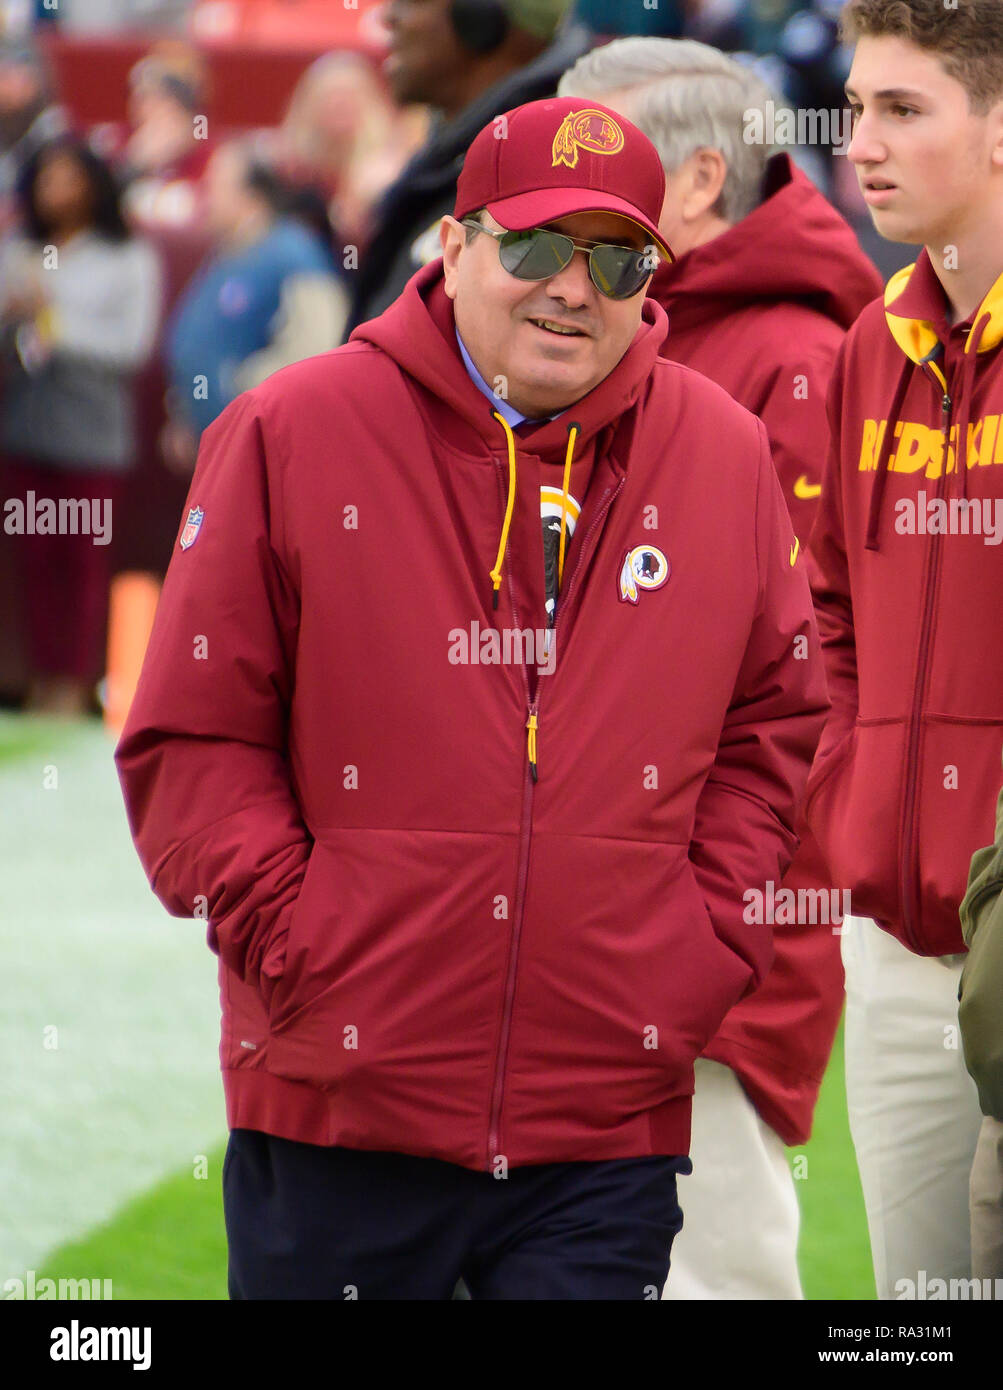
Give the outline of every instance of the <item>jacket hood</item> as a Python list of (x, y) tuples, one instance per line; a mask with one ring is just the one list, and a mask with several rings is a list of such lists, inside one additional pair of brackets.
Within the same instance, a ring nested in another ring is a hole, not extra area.
[[(508, 500), (494, 568), (490, 572), (497, 609), (516, 492), (517, 446), (513, 430), (469, 377), (457, 343), (452, 302), (444, 291), (442, 257), (413, 275), (399, 298), (380, 316), (356, 327), (348, 341), (368, 341), (383, 351), (452, 412), (446, 425), (453, 443), (476, 450), (476, 436), (490, 449), (505, 445), (508, 456)], [(653, 300), (643, 300), (642, 321), (629, 348), (611, 373), (584, 397), (532, 432), (532, 452), (544, 461), (564, 462), (564, 508), (566, 512), (572, 464), (600, 431), (608, 427), (605, 443), (609, 447), (621, 416), (635, 403), (649, 377), (668, 328), (665, 312)], [(457, 418), (476, 434), (465, 441), (454, 425)]]
[(722, 314), (758, 302), (802, 302), (847, 330), (880, 289), (873, 266), (860, 248), (852, 228), (785, 153), (773, 156), (767, 166), (764, 200), (757, 209), (716, 238), (683, 254), (675, 263), (658, 267), (650, 291), (669, 311), (673, 327), (719, 319)]
[[(493, 414), (491, 404), (469, 377), (456, 342), (453, 304), (444, 291), (442, 261), (440, 257), (413, 276), (398, 299), (380, 316), (356, 327), (349, 341), (368, 341), (387, 353), (403, 371), (437, 397), (478, 433), (490, 449), (504, 445), (508, 431)], [(641, 324), (629, 348), (612, 372), (582, 399), (563, 410), (556, 419), (540, 426), (532, 435), (532, 451), (547, 461), (554, 454), (563, 462), (571, 424), (578, 424), (575, 452), (606, 426), (613, 424), (637, 400), (651, 372), (669, 326), (663, 309), (649, 298), (644, 301)]]

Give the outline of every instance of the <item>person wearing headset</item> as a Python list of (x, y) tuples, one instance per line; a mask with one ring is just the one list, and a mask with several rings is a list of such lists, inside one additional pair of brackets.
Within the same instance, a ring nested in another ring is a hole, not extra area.
[(553, 95), (562, 72), (592, 46), (592, 33), (582, 25), (563, 25), (571, 0), (390, 0), (385, 17), (392, 41), (383, 71), (398, 105), (427, 104), (436, 114), (428, 140), (383, 194), (374, 212), (372, 236), (359, 262), (343, 342), (359, 324), (378, 315), (396, 299), (414, 272), (440, 255), (438, 228), (442, 217), (452, 212), (459, 173), (467, 150), (477, 133), (497, 115), (524, 103)]

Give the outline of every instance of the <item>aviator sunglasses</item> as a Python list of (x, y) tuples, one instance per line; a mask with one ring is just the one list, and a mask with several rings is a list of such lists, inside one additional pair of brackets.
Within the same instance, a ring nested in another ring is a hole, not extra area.
[(609, 299), (620, 300), (631, 298), (641, 290), (655, 271), (651, 249), (641, 251), (618, 245), (577, 240), (569, 236), (541, 227), (520, 231), (495, 231), (470, 218), (462, 218), (462, 225), (487, 234), (499, 242), (499, 258), (504, 269), (520, 280), (537, 281), (549, 278), (569, 265), (576, 249), (588, 252), (589, 275), (597, 290)]

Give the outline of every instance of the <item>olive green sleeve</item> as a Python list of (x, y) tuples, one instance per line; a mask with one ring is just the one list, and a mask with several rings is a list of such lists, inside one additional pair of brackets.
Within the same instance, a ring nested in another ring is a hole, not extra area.
[(996, 843), (975, 853), (972, 860), (968, 888), (960, 910), (963, 933), (969, 952), (961, 978), (959, 1016), (966, 1067), (977, 1085), (982, 1111), (1003, 1123), (1003, 895), (1003, 794), (1002, 790), (997, 804)]

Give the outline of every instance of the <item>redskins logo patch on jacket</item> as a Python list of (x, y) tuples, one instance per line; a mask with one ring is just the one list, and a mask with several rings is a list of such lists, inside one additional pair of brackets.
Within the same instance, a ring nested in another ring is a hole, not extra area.
[(637, 605), (640, 589), (653, 590), (662, 587), (670, 575), (670, 565), (663, 551), (653, 546), (643, 545), (629, 550), (624, 558), (619, 577), (619, 596), (622, 601)]

